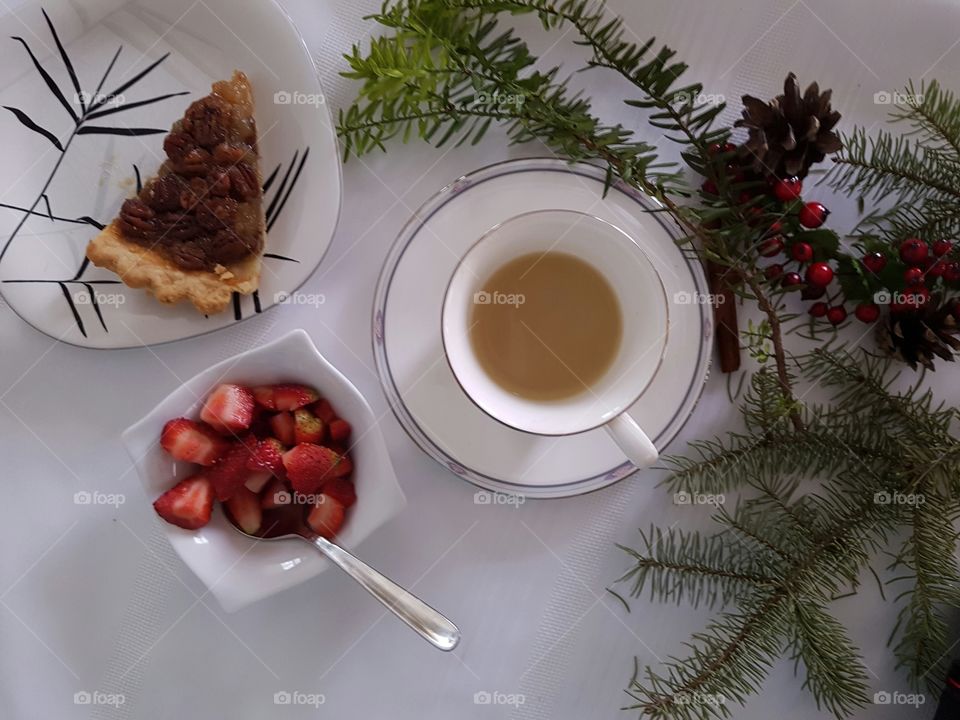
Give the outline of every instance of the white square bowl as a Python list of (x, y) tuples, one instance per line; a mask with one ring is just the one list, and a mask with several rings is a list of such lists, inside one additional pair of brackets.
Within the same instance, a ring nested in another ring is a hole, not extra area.
[[(322, 356), (302, 328), (262, 346), (222, 361), (195, 376), (157, 405), (148, 415), (125, 431), (121, 438), (132, 458), (150, 502), (182, 479), (197, 472), (197, 466), (173, 460), (160, 446), (159, 440), (164, 423), (175, 417), (197, 417), (206, 395), (221, 382), (255, 385), (295, 382), (315, 387), (353, 427), (351, 454), (355, 466), (354, 479), (359, 500), (350, 510), (337, 542), (351, 549), (400, 512), (407, 503), (395, 475), (373, 411), (355, 386)], [(295, 541), (267, 542), (248, 539), (232, 528), (218, 503), (209, 525), (194, 532), (161, 522), (173, 548), (228, 612), (233, 612), (249, 604), (313, 578), (329, 566), (329, 562), (307, 544)]]

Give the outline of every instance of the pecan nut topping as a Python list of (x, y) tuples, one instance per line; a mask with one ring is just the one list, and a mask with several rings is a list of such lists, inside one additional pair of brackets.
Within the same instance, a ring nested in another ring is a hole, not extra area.
[(196, 147), (185, 154), (180, 161), (174, 164), (174, 169), (179, 173), (183, 175), (190, 176), (194, 175), (198, 176), (205, 175), (209, 169), (210, 161), (210, 153), (202, 148)]
[(227, 136), (227, 126), (232, 114), (229, 105), (222, 99), (214, 95), (210, 95), (194, 102), (188, 109), (183, 120), (183, 127), (201, 147), (211, 148), (224, 141)]
[(175, 163), (179, 163), (184, 157), (188, 153), (196, 147), (192, 137), (186, 133), (181, 131), (174, 131), (167, 135), (164, 141), (164, 151), (169, 159)]
[(175, 175), (169, 174), (158, 178), (147, 186), (143, 195), (144, 202), (155, 210), (161, 212), (175, 210), (181, 208), (180, 199), (183, 185), (181, 180)]
[(148, 239), (153, 237), (158, 227), (155, 211), (140, 199), (132, 198), (124, 201), (119, 214), (119, 220), (123, 230), (127, 234), (137, 238)]
[(260, 191), (256, 170), (247, 163), (240, 163), (228, 169), (231, 183), (231, 194), (238, 199), (242, 201), (247, 201), (256, 197)]
[(219, 165), (235, 165), (245, 158), (247, 151), (245, 147), (240, 146), (227, 143), (220, 143), (214, 148), (212, 153), (213, 161)]
[[(194, 102), (164, 140), (164, 150), (168, 158), (159, 175), (145, 186), (138, 197), (125, 202), (119, 216), (121, 228), (129, 237), (162, 253), (179, 267), (188, 270), (210, 270), (240, 261), (262, 250), (262, 220), (253, 220), (262, 216), (260, 180), (254, 162), (257, 154), (254, 125), (237, 122), (233, 107), (223, 96), (212, 94)], [(258, 203), (255, 208), (247, 207), (252, 202)]]
[(214, 231), (231, 228), (238, 209), (238, 202), (230, 198), (216, 197), (210, 197), (199, 204), (196, 210), (197, 223), (205, 230)]

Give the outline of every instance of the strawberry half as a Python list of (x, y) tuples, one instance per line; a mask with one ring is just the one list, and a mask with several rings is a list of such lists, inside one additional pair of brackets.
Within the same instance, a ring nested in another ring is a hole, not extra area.
[(354, 483), (346, 477), (340, 477), (327, 481), (323, 486), (323, 494), (333, 498), (342, 504), (346, 509), (356, 503), (357, 497)]
[(213, 465), (216, 460), (225, 452), (228, 444), (210, 428), (187, 418), (178, 418), (168, 421), (165, 425), (161, 434), (160, 444), (170, 455), (176, 459), (207, 466)]
[(291, 411), (314, 402), (319, 398), (319, 394), (313, 389), (307, 386), (295, 384), (279, 384), (268, 386), (260, 386), (253, 389), (253, 395), (256, 402), (263, 407), (269, 410), (280, 411)]
[(283, 444), (290, 446), (295, 444), (295, 425), (293, 417), (289, 412), (282, 412), (271, 417), (269, 423), (275, 437)]
[(349, 423), (345, 420), (338, 418), (329, 423), (329, 432), (330, 438), (333, 442), (342, 443), (346, 443), (350, 436), (352, 429)]
[(204, 526), (210, 521), (214, 498), (213, 488), (208, 478), (202, 475), (196, 475), (183, 480), (159, 497), (153, 504), (158, 515), (169, 523), (188, 530), (194, 530)]
[(320, 443), (323, 439), (325, 427), (323, 422), (312, 413), (305, 408), (299, 408), (293, 411), (294, 427), (294, 438), (296, 444), (305, 443)]
[(225, 502), (225, 506), (235, 522), (246, 534), (254, 534), (260, 529), (262, 522), (262, 512), (258, 495), (245, 487), (241, 487)]
[(324, 399), (321, 399), (314, 404), (312, 408), (314, 414), (324, 422), (328, 424), (335, 420), (337, 417), (335, 412), (328, 400)]
[(253, 474), (247, 467), (247, 463), (256, 445), (256, 440), (252, 436), (248, 436), (232, 444), (223, 456), (208, 470), (207, 474), (213, 487), (218, 500), (224, 501), (230, 498), (239, 488), (243, 487), (247, 479)]
[(268, 438), (259, 441), (250, 456), (247, 462), (247, 468), (252, 471), (265, 471), (269, 473), (274, 474), (283, 470), (282, 455), (285, 450), (284, 445), (278, 440), (274, 438)]
[(343, 525), (345, 514), (344, 506), (337, 500), (322, 493), (307, 517), (307, 524), (319, 535), (328, 539), (332, 539)]
[(282, 460), (292, 487), (303, 494), (319, 492), (324, 482), (338, 476), (337, 470), (341, 457), (328, 448), (305, 443), (297, 445), (283, 455)]
[(263, 491), (260, 500), (261, 506), (263, 510), (273, 509), (291, 504), (293, 499), (291, 490), (284, 482), (277, 478), (273, 478), (268, 484)]
[(232, 434), (248, 429), (253, 421), (254, 413), (254, 399), (252, 393), (245, 387), (233, 384), (221, 384), (208, 396), (200, 415), (201, 419), (215, 429), (223, 433)]

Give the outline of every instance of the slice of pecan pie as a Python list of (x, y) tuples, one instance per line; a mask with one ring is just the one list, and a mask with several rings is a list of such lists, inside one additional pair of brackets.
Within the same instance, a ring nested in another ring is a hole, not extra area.
[(146, 289), (164, 304), (189, 299), (198, 310), (209, 315), (221, 311), (229, 304), (233, 291), (248, 295), (258, 289), (265, 230), (253, 97), (250, 84), (243, 72), (235, 71), (231, 80), (213, 83), (212, 93), (192, 103), (164, 140), (165, 159), (156, 176), (148, 180), (137, 197), (125, 200), (116, 219), (88, 244), (87, 257), (96, 265), (116, 272), (127, 286)]

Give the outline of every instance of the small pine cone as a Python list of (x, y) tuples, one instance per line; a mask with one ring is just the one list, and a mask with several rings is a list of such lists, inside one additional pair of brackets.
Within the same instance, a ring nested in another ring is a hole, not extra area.
[(744, 110), (734, 126), (748, 128), (749, 138), (740, 148), (741, 159), (750, 163), (753, 170), (764, 175), (771, 175), (782, 178), (796, 176), (804, 178), (813, 164), (823, 161), (826, 155), (839, 151), (843, 145), (834, 130), (842, 115), (831, 107), (832, 90), (821, 91), (817, 83), (812, 83), (802, 95), (795, 74), (789, 73), (784, 84), (784, 93), (767, 102), (749, 95), (743, 96)]

